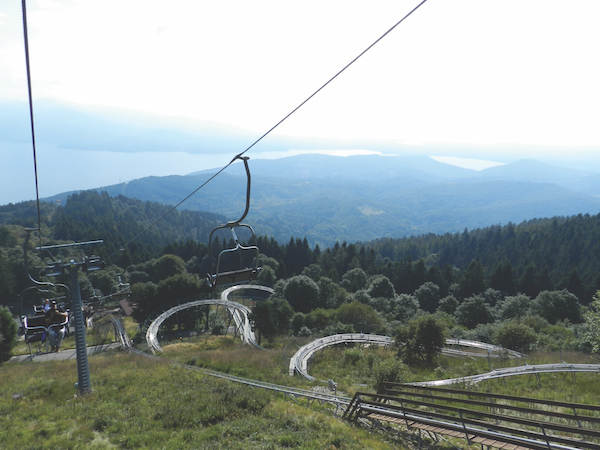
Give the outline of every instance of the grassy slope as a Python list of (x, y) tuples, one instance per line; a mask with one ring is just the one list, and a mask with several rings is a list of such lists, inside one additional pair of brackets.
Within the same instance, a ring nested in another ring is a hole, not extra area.
[[(306, 388), (316, 384), (287, 375), (288, 358), (303, 341), (278, 340), (269, 351), (253, 349), (227, 337), (201, 335), (163, 346), (165, 362), (158, 362), (122, 352), (110, 352), (90, 357), (93, 393), (83, 398), (76, 397), (77, 371), (75, 361), (5, 364), (0, 367), (0, 440), (3, 448), (245, 448), (363, 449), (408, 448), (413, 446), (407, 435), (378, 434), (350, 425), (333, 416), (330, 409), (317, 403), (295, 402), (282, 396), (216, 379), (169, 364), (167, 360), (207, 367), (245, 377)], [(539, 381), (534, 377), (518, 377), (478, 384), (473, 389), (534, 397), (595, 404), (600, 393), (597, 374), (578, 374), (576, 382), (564, 374), (545, 374)], [(324, 350), (318, 353), (309, 369), (312, 374), (320, 379), (332, 378), (338, 382), (339, 395), (351, 396), (357, 390), (373, 390), (371, 375), (374, 363), (393, 356), (391, 349), (363, 348), (363, 357), (351, 359), (344, 356), (352, 347), (343, 346)], [(490, 371), (486, 358), (439, 358), (434, 370), (412, 368), (406, 372), (406, 381), (454, 377)], [(558, 354), (532, 355), (528, 363), (548, 363), (561, 361)], [(589, 355), (562, 354), (567, 362), (593, 362)], [(523, 364), (516, 360), (492, 360), (495, 368)]]
[(4, 364), (0, 369), (2, 380), (0, 384), (0, 440), (4, 449), (49, 448), (228, 448), (308, 448), (383, 449), (392, 447), (386, 438), (352, 426), (335, 417), (324, 407), (307, 407), (264, 391), (222, 381), (168, 364), (157, 362), (121, 352), (109, 352), (90, 358), (90, 371), (92, 375), (93, 393), (82, 398), (74, 395), (77, 376), (75, 361), (53, 362), (43, 364), (31, 363)]

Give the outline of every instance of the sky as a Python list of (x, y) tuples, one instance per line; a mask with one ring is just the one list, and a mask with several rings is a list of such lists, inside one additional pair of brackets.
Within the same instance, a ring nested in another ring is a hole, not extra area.
[[(45, 115), (36, 116), (39, 187), (42, 197), (70, 190), (97, 187), (151, 175), (183, 174), (223, 165), (269, 130), (412, 10), (421, 1), (395, 0), (356, 1), (352, 0), (255, 1), (153, 0), (27, 0), (27, 12), (34, 112), (48, 104), (108, 117), (131, 128), (194, 133), (194, 129), (212, 129), (238, 136), (237, 148), (214, 149), (168, 146), (163, 149), (79, 142), (69, 135), (75, 127), (58, 128), (64, 136), (44, 132)], [(600, 169), (600, 61), (598, 57), (600, 2), (596, 0), (429, 0), (287, 119), (247, 154), (252, 158), (277, 157), (319, 149), (316, 143), (305, 149), (306, 142), (324, 142), (322, 150), (339, 154), (423, 152), (442, 161), (478, 168), (528, 158)], [(15, 137), (14, 129), (28, 130), (28, 114), (14, 115), (0, 127), (0, 204), (35, 198), (31, 136), (24, 132)], [(28, 101), (21, 0), (3, 0), (0, 4), (0, 107)]]

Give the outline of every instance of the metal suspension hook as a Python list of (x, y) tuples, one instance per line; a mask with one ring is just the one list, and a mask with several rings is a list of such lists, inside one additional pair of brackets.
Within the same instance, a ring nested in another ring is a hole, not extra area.
[(27, 249), (31, 234), (29, 234), (33, 231), (40, 231), (40, 228), (25, 228), (26, 236), (25, 240), (23, 244), (23, 250), (25, 267), (29, 280), (33, 282), (34, 284), (44, 286), (54, 286), (54, 284), (50, 282), (39, 281), (33, 278), (29, 270), (29, 265)]
[(241, 217), (235, 221), (227, 222), (227, 226), (234, 226), (239, 225), (241, 221), (245, 219), (249, 211), (250, 204), (251, 184), (251, 176), (248, 163), (249, 157), (238, 155), (231, 161), (234, 161), (238, 159), (242, 160), (244, 164), (247, 177), (247, 184), (246, 201), (245, 210)]

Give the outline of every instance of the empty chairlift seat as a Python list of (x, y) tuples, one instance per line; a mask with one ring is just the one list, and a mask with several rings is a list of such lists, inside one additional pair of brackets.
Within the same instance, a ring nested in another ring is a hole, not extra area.
[[(250, 201), (251, 179), (248, 163), (248, 157), (242, 157), (238, 155), (235, 159), (241, 159), (245, 167), (247, 178), (247, 183), (246, 206), (243, 215), (236, 221), (229, 222), (214, 229), (211, 233), (209, 239), (209, 253), (211, 265), (211, 273), (207, 274), (207, 281), (212, 288), (239, 284), (251, 281), (257, 278), (260, 271), (258, 263), (259, 248), (255, 245), (256, 237), (253, 229), (249, 225), (241, 223), (248, 213)], [(214, 233), (220, 230), (229, 230), (231, 234), (231, 241), (233, 245), (220, 251), (215, 261), (213, 254), (217, 251), (213, 248), (216, 244), (213, 240)], [(248, 230), (250, 234), (249, 242), (242, 245), (235, 230)], [(250, 265), (244, 262), (250, 261)]]

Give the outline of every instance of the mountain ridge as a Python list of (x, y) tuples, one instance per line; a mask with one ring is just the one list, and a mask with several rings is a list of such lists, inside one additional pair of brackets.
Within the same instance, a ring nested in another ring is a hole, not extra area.
[[(536, 161), (525, 160), (500, 168), (494, 167), (480, 172), (448, 165), (420, 155), (395, 157), (374, 155), (340, 157), (324, 155), (300, 155), (276, 160), (253, 160), (249, 162), (252, 175), (251, 207), (247, 219), (259, 234), (274, 236), (276, 240), (286, 242), (291, 236), (306, 237), (311, 244), (329, 246), (338, 241), (357, 242), (386, 237), (399, 237), (429, 233), (444, 233), (532, 219), (600, 212), (600, 174), (552, 166)], [(216, 173), (217, 169), (191, 173), (185, 176), (149, 177), (95, 189), (113, 196), (120, 195), (174, 205), (204, 184)], [(232, 220), (238, 218), (245, 208), (246, 182), (243, 164), (233, 164), (185, 202), (183, 208), (223, 214)], [(549, 171), (548, 176), (535, 175), (525, 182), (527, 172), (534, 173)], [(68, 192), (49, 199), (66, 200)], [(581, 192), (573, 189), (578, 183), (582, 186)]]

